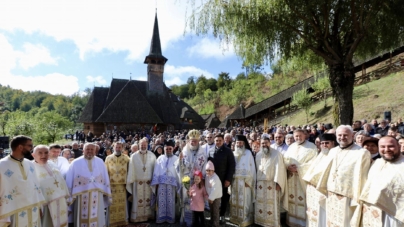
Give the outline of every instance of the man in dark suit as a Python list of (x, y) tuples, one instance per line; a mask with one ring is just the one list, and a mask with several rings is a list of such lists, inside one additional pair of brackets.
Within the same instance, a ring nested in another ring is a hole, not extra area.
[(221, 199), (220, 216), (220, 223), (223, 224), (225, 223), (225, 215), (227, 207), (229, 202), (230, 196), (228, 193), (228, 188), (233, 180), (233, 176), (235, 171), (235, 158), (233, 153), (230, 148), (224, 145), (224, 139), (223, 135), (219, 134), (215, 136), (215, 150), (213, 154), (209, 154), (208, 160), (212, 161), (215, 167), (215, 173), (217, 174), (221, 181), (223, 189), (223, 195)]

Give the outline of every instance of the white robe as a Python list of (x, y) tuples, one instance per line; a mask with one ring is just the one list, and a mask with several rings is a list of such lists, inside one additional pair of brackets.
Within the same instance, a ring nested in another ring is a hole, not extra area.
[(178, 157), (174, 155), (168, 157), (165, 155), (161, 155), (156, 161), (153, 174), (152, 183), (151, 183), (153, 194), (157, 201), (157, 213), (156, 222), (159, 223), (167, 222), (170, 223), (175, 223), (175, 198), (176, 192), (180, 185), (177, 173), (175, 167)]
[(285, 166), (287, 167), (293, 164), (297, 165), (297, 173), (288, 172), (288, 183), (287, 193), (289, 201), (288, 206), (287, 222), (289, 226), (294, 227), (306, 226), (306, 182), (302, 179), (305, 174), (309, 168), (312, 162), (317, 155), (317, 147), (312, 143), (308, 141), (303, 142), (305, 143), (299, 144), (296, 142), (290, 145), (287, 152), (284, 154), (284, 158)]
[(129, 168), (128, 172), (126, 189), (132, 196), (132, 208), (130, 216), (130, 220), (133, 222), (142, 222), (154, 217), (154, 212), (152, 212), (151, 202), (152, 196), (152, 190), (150, 185), (153, 176), (153, 172), (156, 160), (156, 156), (149, 150), (145, 155), (145, 163), (143, 163), (143, 155), (138, 151), (131, 156), (129, 164)]
[[(202, 172), (203, 176), (205, 176), (205, 164), (206, 166), (208, 156), (206, 154), (206, 150), (203, 146), (198, 146), (198, 151), (193, 151), (189, 150), (189, 145), (187, 145), (182, 152), (183, 156), (182, 162), (179, 158), (175, 164), (179, 175), (181, 179), (185, 176), (189, 176), (191, 180), (190, 185), (193, 185), (194, 171), (198, 170)], [(192, 212), (190, 209), (190, 198), (187, 193), (187, 189), (183, 186), (180, 190), (180, 194), (182, 202), (181, 216), (180, 223), (186, 223), (187, 226), (191, 226), (192, 222)]]
[(237, 224), (241, 227), (247, 226), (253, 224), (254, 220), (254, 209), (255, 195), (256, 175), (256, 171), (254, 158), (250, 150), (246, 149), (243, 154), (239, 155), (234, 152), (236, 166), (232, 184), (229, 188), (231, 197), (230, 202), (230, 222)]
[[(255, 223), (264, 226), (278, 227), (281, 226), (280, 221), (280, 214), (282, 206), (287, 208), (287, 197), (283, 199), (282, 198), (287, 186), (287, 178), (286, 167), (285, 167), (282, 154), (273, 148), (270, 148), (270, 152), (267, 156), (262, 152), (258, 152), (255, 160), (257, 169), (257, 187), (255, 207)], [(276, 191), (276, 187), (277, 183), (281, 189), (280, 191)]]
[(41, 205), (46, 202), (41, 190), (39, 182), (35, 172), (35, 168), (33, 163), (26, 159), (21, 162), (13, 159), (9, 156), (8, 156), (0, 160), (0, 225), (1, 227), (10, 225), (14, 227), (25, 226), (41, 226), (40, 213)]
[(306, 210), (307, 218), (307, 227), (321, 227), (326, 226), (326, 193), (322, 194), (319, 190), (316, 189), (320, 178), (323, 173), (328, 170), (332, 161), (336, 153), (333, 149), (332, 152), (328, 151), (321, 151), (318, 155), (314, 160), (306, 173), (303, 177), (303, 180), (307, 182), (306, 198), (307, 206), (307, 212)]
[(383, 159), (377, 159), (373, 164), (369, 172), (368, 178), (361, 195), (359, 199), (365, 203), (362, 216), (362, 222), (364, 226), (375, 227), (400, 227), (404, 226), (404, 156), (400, 155), (397, 161), (391, 162), (386, 161)]
[(68, 222), (68, 212), (67, 199), (69, 196), (68, 188), (64, 179), (56, 165), (55, 166), (53, 162), (49, 161), (46, 164), (42, 165), (33, 161), (38, 179), (40, 184), (41, 190), (46, 200), (44, 211), (44, 215), (42, 218), (42, 224), (49, 227), (53, 226), (57, 227), (62, 226), (67, 226)]
[(353, 144), (346, 148), (342, 149), (339, 147), (332, 148), (329, 152), (336, 152), (335, 156), (330, 164), (331, 166), (329, 171), (325, 171), (321, 177), (317, 186), (318, 189), (326, 187), (328, 195), (326, 201), (326, 216), (327, 222), (332, 226), (350, 226), (354, 227), (360, 225), (361, 206), (359, 202), (359, 197), (366, 181), (371, 161), (371, 155), (368, 151), (355, 144)]
[(101, 158), (94, 157), (90, 160), (85, 159), (83, 155), (73, 161), (66, 176), (66, 181), (71, 197), (68, 199), (70, 204), (75, 203), (73, 204), (74, 214), (74, 222), (75, 226), (82, 226), (82, 224), (90, 226), (101, 227), (107, 226), (104, 210), (106, 208), (111, 204), (112, 200), (109, 177), (108, 176), (107, 170)]

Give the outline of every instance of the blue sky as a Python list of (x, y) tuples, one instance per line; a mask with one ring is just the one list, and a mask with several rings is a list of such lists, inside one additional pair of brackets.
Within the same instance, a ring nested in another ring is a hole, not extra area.
[(228, 46), (211, 36), (197, 36), (187, 31), (185, 26), (187, 5), (186, 1), (170, 0), (124, 0), (120, 1), (100, 0), (73, 0), (65, 1), (43, 0), (0, 1), (0, 84), (27, 91), (40, 90), (55, 94), (69, 95), (82, 91), (87, 87), (100, 86), (109, 86), (112, 77), (127, 79), (146, 80), (147, 76), (146, 65), (142, 63), (149, 50), (153, 27), (156, 5), (158, 16), (161, 42), (163, 50), (163, 55), (169, 60), (166, 64), (164, 78), (167, 86), (186, 83), (187, 77), (204, 75), (209, 78), (216, 77), (221, 72), (229, 72), (232, 77), (244, 71), (241, 66), (243, 62), (234, 54), (232, 46)]

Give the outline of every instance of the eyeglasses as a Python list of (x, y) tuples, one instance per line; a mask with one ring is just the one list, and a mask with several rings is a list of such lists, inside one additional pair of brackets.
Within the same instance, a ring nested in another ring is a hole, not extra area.
[(321, 142), (321, 144), (329, 144), (331, 142)]
[(206, 172), (214, 172), (214, 170), (206, 170)]

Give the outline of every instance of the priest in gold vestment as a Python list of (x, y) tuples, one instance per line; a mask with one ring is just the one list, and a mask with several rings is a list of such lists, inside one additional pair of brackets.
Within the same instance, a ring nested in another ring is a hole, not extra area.
[(240, 227), (244, 227), (250, 225), (254, 223), (254, 209), (255, 195), (256, 173), (255, 163), (253, 155), (246, 138), (244, 135), (236, 135), (236, 144), (234, 154), (236, 163), (236, 167), (235, 172), (233, 177), (233, 181), (229, 190), (231, 190), (230, 207), (230, 222), (236, 224)]
[(281, 227), (280, 216), (281, 207), (287, 208), (287, 198), (283, 196), (286, 188), (287, 178), (286, 168), (283, 161), (283, 155), (277, 150), (270, 147), (270, 140), (269, 136), (263, 136), (261, 139), (261, 145), (260, 152), (256, 154), (257, 181), (254, 218), (255, 225), (256, 224), (267, 227)]
[(360, 199), (363, 203), (362, 225), (368, 227), (404, 227), (404, 157), (400, 152), (400, 148), (398, 142), (392, 137), (384, 137), (379, 140), (379, 152), (382, 158), (376, 159), (369, 171), (368, 179), (361, 194)]
[(329, 169), (330, 164), (332, 160), (335, 155), (335, 152), (330, 152), (331, 148), (335, 147), (336, 138), (334, 134), (323, 133), (319, 136), (320, 140), (321, 151), (314, 160), (306, 173), (302, 179), (307, 182), (306, 197), (307, 209), (306, 213), (307, 217), (307, 227), (326, 227), (326, 192), (322, 191), (322, 193), (316, 188), (320, 178), (323, 173)]
[(359, 202), (359, 197), (367, 178), (367, 176), (371, 161), (371, 157), (370, 152), (353, 143), (353, 131), (350, 125), (342, 125), (337, 128), (336, 133), (337, 139), (339, 146), (330, 150), (330, 152), (336, 152), (335, 156), (330, 164), (331, 166), (329, 171), (325, 171), (321, 177), (317, 186), (318, 189), (327, 188), (326, 213), (327, 226), (333, 227), (336, 226), (348, 226), (355, 227), (360, 225), (361, 206)]
[(10, 155), (0, 160), (0, 227), (5, 227), (36, 226), (41, 227), (40, 213), (41, 205), (46, 202), (40, 188), (39, 182), (35, 172), (35, 168), (33, 163), (26, 159), (24, 159), (24, 154), (28, 154), (32, 148), (32, 139), (26, 136), (16, 136), (11, 140), (10, 145), (12, 151)]
[(89, 143), (85, 143), (83, 151), (83, 155), (76, 159), (72, 162), (66, 175), (66, 183), (69, 189), (70, 197), (68, 203), (73, 205), (69, 207), (69, 211), (73, 213), (73, 226), (82, 226), (101, 227), (108, 226), (105, 210), (112, 202), (110, 183), (107, 170), (102, 159), (95, 157), (96, 149), (95, 144)]
[(58, 168), (52, 161), (48, 160), (49, 154), (49, 150), (47, 146), (43, 145), (37, 145), (34, 150), (33, 154), (34, 160), (35, 171), (39, 181), (41, 190), (46, 200), (46, 204), (44, 204), (43, 209), (41, 220), (42, 220), (42, 225), (48, 227), (64, 227), (68, 225), (68, 212), (67, 199), (69, 196), (69, 194), (66, 183), (63, 177)]
[(287, 224), (292, 227), (302, 227), (306, 226), (306, 189), (307, 185), (305, 181), (302, 179), (305, 174), (310, 166), (312, 162), (317, 155), (317, 149), (316, 145), (306, 140), (306, 132), (300, 129), (296, 129), (293, 134), (294, 135), (295, 143), (291, 144), (288, 149), (284, 156), (284, 161), (287, 168), (288, 173), (287, 186), (288, 205)]
[(112, 199), (113, 203), (108, 207), (109, 215), (109, 226), (120, 226), (128, 224), (128, 214), (126, 194), (126, 185), (128, 165), (130, 158), (122, 153), (123, 145), (121, 142), (116, 142), (114, 145), (114, 153), (106, 157), (105, 163), (108, 173), (110, 181), (111, 187)]
[(131, 155), (128, 172), (126, 188), (129, 193), (132, 194), (132, 208), (130, 216), (130, 222), (143, 222), (154, 217), (154, 210), (151, 209), (152, 191), (150, 184), (153, 176), (153, 172), (156, 160), (155, 154), (147, 150), (147, 141), (143, 139), (139, 141), (140, 150)]

